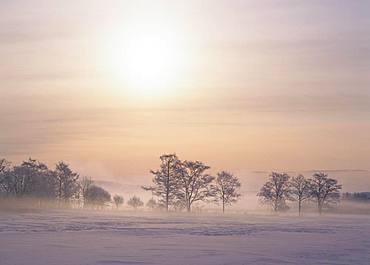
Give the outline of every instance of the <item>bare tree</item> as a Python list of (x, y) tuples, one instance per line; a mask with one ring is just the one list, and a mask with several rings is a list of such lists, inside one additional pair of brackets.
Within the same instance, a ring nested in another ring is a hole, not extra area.
[(298, 202), (298, 207), (299, 215), (301, 215), (302, 203), (305, 200), (310, 198), (311, 197), (310, 188), (310, 184), (308, 180), (302, 175), (298, 175), (297, 177), (293, 177), (289, 183), (290, 187), (290, 199)]
[(113, 200), (115, 204), (117, 209), (120, 208), (118, 207), (124, 203), (124, 199), (123, 197), (119, 195), (115, 195), (113, 198)]
[(135, 196), (131, 197), (127, 203), (128, 205), (132, 207), (136, 210), (138, 209), (136, 208), (142, 207), (144, 204), (139, 197)]
[(211, 193), (210, 185), (214, 178), (204, 172), (210, 167), (199, 161), (185, 161), (180, 163), (179, 163), (177, 168), (178, 178), (176, 196), (180, 201), (184, 201), (187, 211), (190, 212), (192, 204), (197, 201), (205, 201), (210, 197)]
[(228, 172), (223, 171), (218, 173), (217, 172), (217, 176), (215, 180), (215, 184), (213, 185), (212, 186), (212, 195), (215, 199), (216, 202), (221, 202), (222, 204), (222, 209), (224, 213), (225, 211), (225, 205), (231, 205), (231, 204), (236, 202), (241, 195), (238, 191), (240, 189), (241, 185), (241, 184), (237, 177), (233, 176), (234, 175)]
[(154, 192), (152, 193), (159, 197), (159, 202), (164, 205), (167, 211), (169, 210), (169, 206), (173, 203), (176, 197), (177, 181), (176, 183), (177, 166), (179, 162), (178, 157), (174, 154), (165, 154), (160, 157), (161, 162), (160, 169), (155, 171), (150, 171), (154, 176), (152, 181), (154, 185), (149, 187), (143, 187), (143, 189)]
[(63, 199), (66, 201), (71, 198), (78, 193), (79, 185), (78, 186), (78, 181), (79, 175), (71, 170), (68, 164), (67, 164), (63, 162), (59, 162), (56, 166), (55, 172), (55, 176), (57, 184), (57, 196), (59, 200)]
[(321, 214), (324, 206), (328, 206), (328, 205), (337, 203), (340, 199), (340, 190), (342, 189), (342, 185), (339, 185), (337, 180), (328, 177), (328, 175), (323, 172), (318, 172), (314, 174), (312, 179), (309, 179), (310, 190), (311, 194), (316, 200), (319, 214)]
[(264, 203), (270, 204), (275, 212), (287, 209), (286, 201), (289, 197), (289, 176), (285, 173), (272, 172), (268, 181), (263, 186), (257, 196), (261, 197)]

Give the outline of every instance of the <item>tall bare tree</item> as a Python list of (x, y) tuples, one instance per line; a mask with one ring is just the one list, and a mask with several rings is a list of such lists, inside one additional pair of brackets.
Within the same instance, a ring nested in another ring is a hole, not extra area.
[(342, 185), (339, 185), (337, 180), (328, 177), (328, 175), (323, 172), (318, 172), (313, 175), (313, 178), (309, 180), (310, 190), (311, 194), (316, 200), (319, 214), (321, 214), (324, 206), (327, 206), (331, 204), (336, 204), (340, 199), (340, 190), (342, 189)]
[(142, 187), (143, 189), (148, 191), (152, 191), (154, 195), (158, 196), (160, 204), (164, 205), (167, 211), (169, 210), (169, 206), (175, 201), (176, 197), (177, 181), (176, 177), (177, 173), (177, 168), (180, 161), (176, 155), (177, 154), (165, 154), (160, 157), (161, 162), (160, 169), (155, 171), (152, 170), (151, 172), (154, 176), (152, 181), (154, 185), (149, 187)]
[(293, 177), (290, 181), (290, 199), (298, 202), (298, 207), (299, 215), (301, 215), (302, 203), (302, 202), (311, 197), (310, 188), (310, 184), (308, 180), (302, 175), (298, 175), (297, 177)]
[(272, 172), (269, 179), (263, 186), (257, 196), (261, 197), (263, 202), (271, 205), (275, 212), (287, 209), (286, 201), (289, 197), (290, 188), (289, 185), (289, 175), (285, 173)]
[(211, 193), (210, 185), (214, 178), (211, 176), (205, 173), (206, 170), (210, 168), (210, 167), (199, 161), (185, 161), (178, 164), (177, 170), (178, 176), (177, 187), (176, 194), (178, 199), (184, 203), (188, 212), (190, 212), (192, 204), (197, 201), (204, 201), (210, 197)]
[(239, 190), (241, 186), (239, 179), (232, 174), (228, 172), (223, 171), (218, 173), (217, 172), (217, 176), (215, 180), (215, 184), (213, 184), (211, 189), (212, 191), (212, 196), (214, 197), (216, 202), (221, 202), (222, 204), (222, 209), (224, 213), (225, 211), (225, 206), (236, 202), (241, 195), (242, 194), (238, 193)]

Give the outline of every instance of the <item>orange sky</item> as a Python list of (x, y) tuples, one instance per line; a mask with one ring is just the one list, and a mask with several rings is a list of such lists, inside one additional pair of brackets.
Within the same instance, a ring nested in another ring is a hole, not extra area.
[(181, 158), (203, 160), (216, 170), (225, 169), (241, 173), (258, 170), (369, 169), (370, 153), (370, 6), (367, 1), (339, 1), (334, 4), (330, 1), (251, 1), (60, 1), (33, 1), (1, 1), (0, 6), (0, 111), (2, 116), (0, 126), (0, 155), (14, 161), (19, 161), (31, 156), (52, 164), (59, 160), (66, 160), (85, 174), (122, 180), (147, 176), (150, 168), (156, 167), (159, 155), (166, 152), (176, 152)]

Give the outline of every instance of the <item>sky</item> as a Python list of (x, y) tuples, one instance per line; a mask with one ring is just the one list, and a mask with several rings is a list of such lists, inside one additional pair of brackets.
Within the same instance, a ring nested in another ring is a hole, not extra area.
[(308, 171), (317, 169), (334, 170), (364, 170), (363, 183), (370, 179), (370, 24), (370, 1), (364, 1), (141, 1), (40, 1), (36, 0), (16, 1), (0, 0), (0, 156), (17, 163), (32, 156), (51, 165), (63, 159), (81, 172), (94, 177), (137, 182), (150, 177), (149, 169), (157, 168), (161, 153), (176, 153), (183, 159), (203, 161), (212, 167), (213, 172), (224, 169), (243, 175), (256, 171)]

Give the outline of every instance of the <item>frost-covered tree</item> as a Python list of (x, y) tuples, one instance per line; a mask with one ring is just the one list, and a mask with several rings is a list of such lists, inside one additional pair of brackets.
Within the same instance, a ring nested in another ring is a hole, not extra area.
[(63, 162), (59, 162), (56, 166), (54, 173), (57, 185), (57, 197), (58, 199), (67, 201), (67, 200), (72, 198), (76, 195), (78, 194), (79, 188), (80, 187), (78, 181), (79, 176), (78, 173), (74, 172), (70, 169), (69, 165)]
[(191, 207), (194, 202), (207, 200), (211, 195), (211, 187), (210, 185), (214, 178), (211, 176), (205, 173), (206, 170), (210, 168), (210, 167), (199, 161), (186, 161), (178, 163), (177, 169), (177, 183), (176, 196), (178, 200), (183, 201), (186, 208), (189, 213), (191, 211)]
[(118, 195), (114, 195), (113, 200), (115, 204), (117, 209), (124, 203), (124, 198), (122, 196)]
[(87, 205), (98, 206), (102, 207), (103, 206), (107, 203), (111, 201), (111, 197), (110, 193), (101, 187), (96, 185), (91, 185), (89, 189), (87, 190), (86, 195), (86, 200), (85, 202)]
[(225, 206), (236, 202), (241, 195), (238, 191), (240, 190), (241, 184), (238, 178), (236, 177), (232, 174), (228, 172), (223, 171), (218, 173), (217, 172), (217, 176), (213, 185), (212, 186), (211, 191), (212, 189), (212, 195), (217, 203), (221, 203), (223, 212), (225, 212)]
[(298, 205), (299, 216), (300, 214), (301, 216), (302, 202), (310, 198), (311, 196), (310, 188), (310, 184), (308, 180), (302, 175), (298, 175), (297, 177), (292, 177), (289, 183), (290, 187), (290, 199), (294, 201), (297, 201)]
[(290, 188), (289, 183), (289, 175), (285, 173), (272, 172), (269, 179), (263, 186), (257, 196), (261, 197), (262, 201), (265, 203), (270, 204), (275, 212), (285, 210), (289, 208), (286, 204), (286, 201), (289, 197)]
[(328, 177), (328, 175), (323, 172), (318, 172), (313, 175), (312, 179), (309, 179), (310, 190), (311, 196), (316, 199), (319, 214), (321, 214), (324, 206), (329, 206), (329, 205), (338, 203), (340, 199), (340, 190), (342, 189), (342, 185), (339, 185), (337, 180)]
[(127, 203), (128, 205), (132, 207), (136, 210), (138, 209), (136, 208), (142, 207), (144, 204), (140, 198), (136, 196), (132, 196), (134, 197), (131, 197)]
[(164, 205), (167, 211), (169, 210), (169, 206), (174, 202), (176, 198), (177, 182), (176, 175), (177, 177), (177, 168), (179, 160), (175, 154), (165, 154), (160, 157), (161, 162), (160, 169), (155, 171), (152, 170), (151, 172), (153, 175), (153, 186), (147, 187), (142, 188), (148, 191), (152, 191), (154, 195), (158, 196), (159, 200), (159, 203)]

